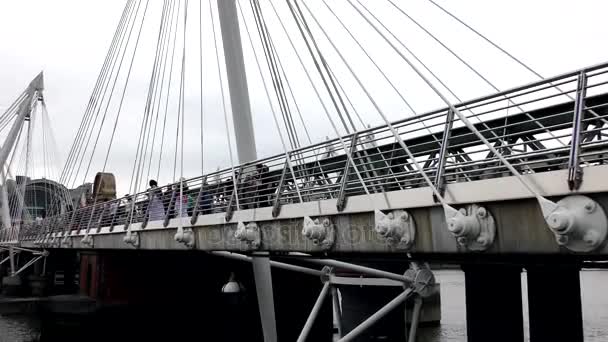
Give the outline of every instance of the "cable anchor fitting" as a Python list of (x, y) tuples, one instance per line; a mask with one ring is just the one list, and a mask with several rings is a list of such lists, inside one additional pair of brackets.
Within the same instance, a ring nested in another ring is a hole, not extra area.
[(127, 231), (126, 235), (123, 238), (124, 243), (132, 245), (134, 247), (139, 247), (140, 243), (139, 234), (136, 232)]
[(303, 224), (302, 235), (308, 239), (311, 240), (314, 245), (319, 246), (326, 250), (331, 248), (334, 244), (335, 240), (335, 231), (334, 226), (329, 218), (318, 218), (314, 219), (314, 220), (307, 216), (305, 216), (303, 220)]
[(416, 227), (412, 216), (406, 210), (394, 210), (385, 215), (382, 211), (376, 209), (374, 213), (375, 224), (374, 228), (377, 234), (390, 246), (402, 250), (409, 250), (414, 245), (416, 232)]
[(177, 232), (174, 236), (175, 241), (179, 243), (182, 243), (189, 248), (193, 248), (195, 246), (195, 242), (194, 233), (192, 229), (193, 228), (178, 228)]
[(261, 245), (261, 234), (259, 228), (255, 222), (251, 222), (246, 224), (240, 220), (237, 224), (237, 229), (235, 232), (234, 236), (238, 241), (243, 242), (251, 249), (259, 249)]
[(547, 200), (547, 203), (541, 203), (541, 208), (546, 221), (550, 229), (554, 234), (557, 243), (562, 246), (574, 252), (590, 252), (598, 248), (606, 239), (608, 228), (608, 221), (604, 209), (595, 201), (587, 196), (577, 195), (572, 195), (564, 198), (556, 203)]
[(495, 221), (492, 215), (486, 208), (475, 204), (471, 204), (464, 208), (457, 210), (450, 207), (445, 210), (446, 220), (448, 229), (456, 238), (459, 245), (471, 251), (483, 251), (490, 247), (494, 241), (496, 233), (496, 226)]

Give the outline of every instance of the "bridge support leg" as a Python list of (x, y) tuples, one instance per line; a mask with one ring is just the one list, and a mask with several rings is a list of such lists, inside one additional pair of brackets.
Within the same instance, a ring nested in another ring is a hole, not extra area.
[(465, 274), (466, 314), (468, 342), (481, 342), (488, 341), (503, 342), (524, 341), (521, 281), (521, 269), (513, 266), (483, 265), (467, 265), (462, 267)]
[(557, 266), (527, 267), (530, 338), (530, 342), (545, 341), (563, 341), (580, 342), (584, 341), (583, 330), (580, 285), (580, 268), (576, 265), (561, 265)]

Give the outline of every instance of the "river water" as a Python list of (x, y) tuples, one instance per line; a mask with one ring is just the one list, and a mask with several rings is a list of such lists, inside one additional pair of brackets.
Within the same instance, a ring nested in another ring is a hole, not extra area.
[[(440, 326), (436, 328), (431, 328), (425, 332), (425, 342), (466, 342), (466, 336), (465, 299), (464, 274), (456, 270), (435, 271), (436, 276), (441, 284), (442, 321)], [(585, 342), (603, 342), (608, 341), (608, 290), (608, 271), (584, 270), (581, 274), (581, 285)], [(25, 342), (36, 341), (39, 335), (39, 323), (35, 318), (10, 316), (11, 317), (0, 316), (0, 342)], [(522, 286), (526, 341), (528, 338), (527, 289), (526, 274), (522, 273)]]

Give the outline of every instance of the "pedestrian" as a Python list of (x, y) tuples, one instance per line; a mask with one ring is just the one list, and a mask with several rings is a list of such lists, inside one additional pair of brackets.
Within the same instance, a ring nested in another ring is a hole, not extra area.
[(165, 210), (161, 196), (162, 196), (161, 192), (157, 185), (156, 181), (152, 179), (149, 182), (150, 187), (148, 190), (148, 195), (149, 199), (148, 208), (149, 221), (154, 221), (163, 220), (165, 216)]

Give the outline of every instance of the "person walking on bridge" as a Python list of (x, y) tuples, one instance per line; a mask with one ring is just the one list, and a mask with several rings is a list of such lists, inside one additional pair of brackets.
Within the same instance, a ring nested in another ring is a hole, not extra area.
[(149, 201), (149, 206), (148, 210), (149, 216), (149, 221), (154, 221), (163, 220), (165, 216), (165, 210), (164, 206), (162, 202), (160, 189), (159, 189), (156, 181), (152, 179), (149, 182), (150, 187), (148, 191)]

